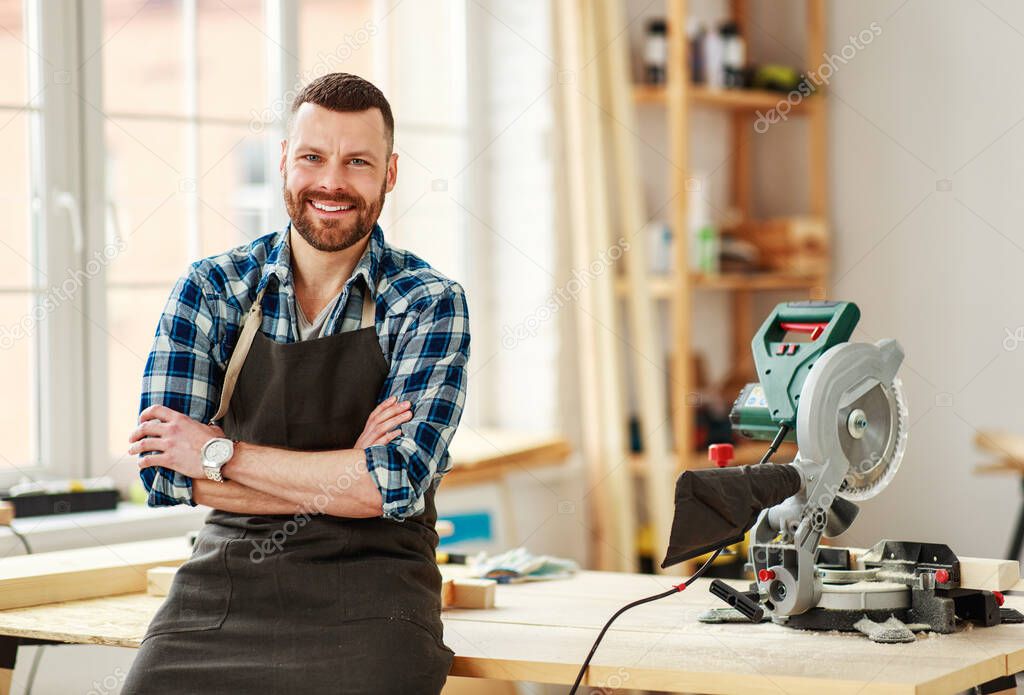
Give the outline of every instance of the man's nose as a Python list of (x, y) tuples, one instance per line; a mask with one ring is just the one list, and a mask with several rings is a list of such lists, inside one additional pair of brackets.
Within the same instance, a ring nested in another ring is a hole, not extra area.
[(332, 162), (322, 169), (321, 175), (318, 183), (321, 190), (328, 193), (347, 193), (352, 191), (348, 180), (346, 168), (342, 162)]

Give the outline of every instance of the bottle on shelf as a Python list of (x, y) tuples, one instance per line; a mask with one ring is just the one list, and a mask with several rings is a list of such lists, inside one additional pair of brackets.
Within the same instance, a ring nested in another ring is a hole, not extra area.
[(746, 45), (736, 22), (728, 21), (721, 24), (719, 32), (722, 38), (722, 59), (723, 83), (725, 88), (738, 89), (747, 87), (746, 73)]
[(667, 24), (665, 18), (654, 18), (647, 23), (647, 30), (643, 50), (644, 80), (647, 85), (663, 85), (666, 81), (667, 47)]
[[(709, 204), (702, 190), (697, 187), (688, 189), (688, 227), (690, 270), (709, 275), (719, 273), (719, 240), (718, 231), (712, 222), (710, 213)], [(700, 174), (695, 174), (693, 178), (700, 181), (706, 181), (706, 177)]]
[(705, 80), (704, 44), (707, 33), (704, 24), (695, 17), (690, 17), (687, 24), (687, 56), (690, 80), (694, 84), (703, 84)]

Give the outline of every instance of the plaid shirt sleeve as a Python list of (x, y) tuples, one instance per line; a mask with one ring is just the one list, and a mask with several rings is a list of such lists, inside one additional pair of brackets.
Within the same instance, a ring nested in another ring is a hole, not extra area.
[(392, 353), (390, 372), (382, 389), (383, 399), (392, 396), (411, 402), (412, 418), (401, 426), (401, 434), (387, 444), (365, 448), (366, 466), (375, 477), (382, 496), (384, 517), (400, 521), (423, 512), (425, 505), (424, 496), (437, 477), (450, 469), (447, 449), (462, 415), (466, 389), (466, 370), (470, 349), (468, 313), (463, 287), (451, 281), (441, 292), (418, 301), (411, 308), (411, 319), (400, 336)]
[[(171, 293), (157, 325), (152, 348), (147, 360), (143, 376), (140, 411), (153, 404), (161, 404), (201, 422), (208, 422), (216, 411), (224, 371), (213, 358), (215, 317), (196, 274), (197, 267), (193, 265), (177, 282)], [(140, 469), (140, 475), (148, 493), (147, 506), (166, 506), (184, 503), (194, 506), (191, 478), (178, 472), (156, 466)]]

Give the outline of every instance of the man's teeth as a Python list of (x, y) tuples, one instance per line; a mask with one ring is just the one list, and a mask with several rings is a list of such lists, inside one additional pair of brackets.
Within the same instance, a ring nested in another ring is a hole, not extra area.
[(320, 203), (315, 201), (311, 201), (314, 207), (321, 210), (331, 212), (350, 209), (354, 206), (333, 206)]

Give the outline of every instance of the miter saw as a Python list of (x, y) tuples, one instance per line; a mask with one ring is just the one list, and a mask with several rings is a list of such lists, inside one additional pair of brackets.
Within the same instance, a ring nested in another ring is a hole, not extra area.
[[(749, 567), (756, 579), (744, 593), (719, 580), (712, 582), (711, 591), (731, 607), (710, 610), (700, 620), (708, 622), (767, 620), (802, 629), (857, 630), (880, 642), (913, 641), (915, 631), (953, 632), (958, 618), (984, 625), (1024, 621), (1022, 614), (1002, 606), (1001, 593), (961, 587), (960, 559), (942, 544), (883, 541), (868, 550), (820, 546), (820, 540), (846, 532), (858, 512), (857, 502), (870, 499), (887, 486), (899, 468), (907, 442), (907, 410), (897, 372), (905, 356), (898, 342), (889, 338), (873, 344), (848, 342), (861, 312), (849, 302), (793, 302), (778, 305), (756, 334), (752, 344), (759, 383), (747, 384), (735, 402), (730, 416), (734, 429), (745, 437), (772, 441), (761, 464), (684, 472), (676, 484), (676, 514), (664, 567), (739, 541), (750, 528)], [(765, 462), (784, 440), (795, 440), (799, 450), (793, 462), (779, 465)]]

